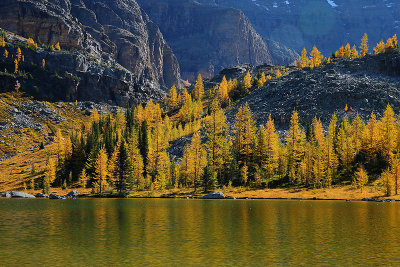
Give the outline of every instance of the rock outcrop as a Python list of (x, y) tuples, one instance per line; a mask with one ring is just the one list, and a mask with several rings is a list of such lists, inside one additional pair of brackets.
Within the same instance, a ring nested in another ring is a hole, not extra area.
[[(258, 125), (265, 124), (270, 113), (278, 129), (287, 129), (290, 123), (291, 113), (295, 110), (299, 112), (300, 120), (304, 123), (311, 122), (315, 116), (321, 118), (322, 122), (327, 126), (333, 113), (337, 115), (339, 119), (346, 114), (351, 121), (358, 112), (364, 121), (368, 120), (372, 111), (380, 118), (387, 107), (387, 103), (391, 105), (397, 114), (400, 110), (400, 53), (386, 53), (377, 55), (368, 55), (362, 58), (351, 60), (345, 59), (310, 70), (293, 71), (289, 75), (268, 82), (262, 87), (253, 91), (247, 96), (239, 101), (227, 114), (228, 120), (232, 123), (239, 107), (247, 102)], [(259, 72), (258, 68), (247, 66), (253, 72)], [(231, 69), (233, 73), (239, 72), (240, 68)], [(345, 111), (346, 104), (350, 110)]]
[(157, 26), (148, 17), (134, 0), (102, 0), (98, 1), (82, 0), (5, 0), (0, 2), (0, 27), (27, 38), (32, 38), (36, 41), (46, 44), (55, 44), (59, 42), (64, 52), (60, 53), (45, 52), (28, 54), (26, 60), (36, 57), (45, 58), (47, 66), (59, 74), (66, 72), (73, 73), (80, 78), (79, 83), (72, 81), (64, 82), (64, 95), (78, 94), (80, 100), (106, 100), (110, 99), (117, 103), (123, 102), (121, 98), (125, 98), (139, 100), (143, 90), (152, 98), (152, 91), (159, 91), (154, 97), (159, 96), (162, 91), (174, 84), (181, 84), (179, 64), (171, 49), (165, 41)]
[[(258, 65), (265, 63), (272, 63), (274, 56), (271, 54), (268, 46), (261, 37), (254, 29), (245, 15), (240, 11), (236, 9), (205, 4), (200, 4), (196, 1), (186, 0), (138, 0), (139, 4), (149, 15), (152, 20), (158, 24), (165, 38), (177, 56), (180, 64), (183, 78), (193, 80), (199, 72), (206, 77), (211, 77), (222, 69), (236, 64), (247, 63)], [(279, 46), (275, 46), (274, 50), (279, 50)], [(281, 58), (277, 54), (276, 58)], [(290, 54), (285, 57), (290, 57)]]

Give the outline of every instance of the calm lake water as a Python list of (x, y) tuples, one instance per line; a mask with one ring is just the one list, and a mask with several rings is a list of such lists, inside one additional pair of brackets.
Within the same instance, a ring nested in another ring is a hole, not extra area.
[(197, 265), (232, 266), (301, 265), (400, 265), (400, 203), (381, 203), (326, 201), (209, 200), (184, 200), (162, 199), (147, 200), (125, 199), (48, 200), (30, 200), (2, 199), (0, 203), (0, 265), (14, 266), (21, 265), (49, 265), (53, 266), (66, 265), (114, 266), (118, 265), (133, 266), (174, 266)]

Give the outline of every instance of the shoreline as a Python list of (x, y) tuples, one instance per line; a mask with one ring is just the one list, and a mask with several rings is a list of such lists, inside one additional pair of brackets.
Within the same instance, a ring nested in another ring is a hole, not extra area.
[[(237, 200), (282, 200), (305, 201), (368, 201), (381, 202), (400, 201), (400, 195), (386, 197), (384, 189), (372, 186), (365, 187), (362, 193), (360, 189), (355, 189), (349, 185), (335, 186), (337, 187), (316, 189), (312, 188), (289, 188), (267, 189), (257, 189), (241, 187), (229, 188), (220, 188), (213, 191), (223, 193), (224, 199)], [(64, 189), (58, 188), (52, 188), (50, 193), (59, 196), (65, 196), (74, 189), (80, 193), (72, 198), (86, 199), (104, 198), (117, 199), (198, 199), (207, 194), (200, 191), (196, 192), (191, 188), (168, 189), (163, 191), (132, 191), (124, 198), (112, 193), (98, 194), (92, 194), (91, 189), (75, 188)], [(27, 190), (26, 193), (33, 195), (41, 192), (41, 190)]]

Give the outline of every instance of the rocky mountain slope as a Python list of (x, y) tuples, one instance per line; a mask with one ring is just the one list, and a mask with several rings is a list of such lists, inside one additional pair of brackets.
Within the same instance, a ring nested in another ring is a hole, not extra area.
[(305, 47), (309, 50), (316, 44), (325, 55), (330, 55), (332, 51), (336, 51), (343, 43), (359, 44), (363, 34), (368, 33), (370, 42), (374, 45), (382, 39), (386, 39), (396, 33), (400, 35), (400, 2), (387, 0), (354, 0), (350, 1), (344, 0), (233, 0), (196, 0), (199, 2), (224, 7), (233, 7), (243, 11), (259, 34), (264, 38), (273, 40), (298, 51)]
[[(123, 75), (128, 78), (118, 82), (126, 84), (124, 97), (130, 98), (141, 90), (150, 92), (181, 84), (179, 64), (171, 49), (164, 40), (156, 24), (152, 22), (139, 6), (135, 0), (119, 0), (115, 1), (107, 0), (94, 1), (86, 0), (5, 0), (0, 2), (0, 27), (27, 38), (31, 37), (36, 41), (46, 44), (55, 44), (59, 42), (63, 50), (75, 51), (68, 56), (64, 55), (54, 59), (56, 63), (61, 63), (67, 71), (87, 71), (96, 76), (99, 81), (91, 80), (83, 90), (89, 92), (99, 86), (114, 86), (113, 83), (105, 84), (99, 80), (108, 80), (108, 75), (104, 72), (111, 72), (112, 65), (123, 70)], [(114, 99), (105, 94), (104, 99)], [(98, 64), (86, 64), (89, 60)]]
[[(344, 59), (310, 70), (291, 71), (287, 76), (268, 82), (262, 87), (253, 91), (247, 96), (239, 101), (227, 114), (229, 121), (233, 123), (238, 107), (248, 102), (258, 125), (265, 123), (270, 113), (279, 129), (286, 129), (290, 123), (290, 116), (294, 109), (298, 111), (302, 122), (306, 123), (311, 121), (315, 116), (320, 118), (324, 124), (328, 123), (333, 113), (336, 113), (339, 119), (346, 114), (351, 120), (358, 113), (366, 122), (373, 111), (379, 118), (389, 103), (397, 114), (400, 110), (400, 54), (398, 52), (373, 55), (368, 55), (362, 58), (352, 60)], [(256, 74), (260, 69), (246, 66), (245, 70), (238, 68), (223, 71), (232, 75), (240, 75), (248, 69)], [(346, 104), (350, 110), (345, 112)]]
[(285, 63), (292, 62), (298, 55), (276, 43), (266, 43), (254, 29), (245, 15), (240, 11), (236, 9), (205, 4), (200, 4), (196, 1), (188, 0), (138, 0), (139, 4), (149, 15), (152, 20), (158, 24), (163, 34), (177, 56), (181, 67), (183, 77), (193, 80), (199, 71), (204, 77), (211, 77), (222, 69), (236, 64), (247, 63), (258, 65), (265, 63)]

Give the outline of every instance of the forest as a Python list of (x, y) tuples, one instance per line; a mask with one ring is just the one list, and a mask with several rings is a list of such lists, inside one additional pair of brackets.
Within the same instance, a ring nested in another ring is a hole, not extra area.
[[(249, 105), (244, 105), (239, 108), (233, 124), (229, 126), (225, 113), (239, 99), (273, 79), (289, 74), (277, 68), (267, 74), (259, 73), (253, 78), (248, 71), (240, 81), (223, 77), (219, 84), (206, 90), (200, 73), (190, 93), (188, 91), (189, 83), (180, 91), (173, 85), (164, 103), (155, 103), (150, 100), (145, 106), (139, 105), (119, 111), (115, 114), (101, 114), (94, 108), (89, 120), (70, 133), (56, 131), (54, 140), (57, 158), (48, 157), (45, 174), (42, 181), (32, 180), (29, 186), (33, 188), (40, 186), (47, 193), (51, 187), (68, 187), (77, 185), (86, 188), (92, 188), (94, 193), (116, 192), (120, 195), (125, 195), (134, 190), (163, 190), (167, 188), (192, 188), (195, 192), (199, 190), (209, 191), (221, 186), (241, 186), (255, 188), (269, 188), (297, 186), (313, 188), (328, 188), (347, 180), (361, 190), (368, 183), (385, 187), (388, 196), (398, 193), (400, 182), (400, 119), (389, 104), (382, 118), (378, 118), (372, 113), (368, 122), (364, 122), (358, 114), (352, 122), (347, 117), (339, 118), (333, 113), (329, 125), (324, 126), (319, 118), (314, 118), (311, 125), (300, 125), (299, 114), (293, 109), (289, 130), (278, 132), (270, 115), (266, 124), (256, 128)], [(355, 45), (351, 48), (349, 43), (325, 59), (315, 46), (308, 57), (304, 48), (300, 59), (294, 63), (297, 69), (314, 68), (341, 58), (358, 58), (368, 54), (368, 38), (365, 33), (358, 51)], [(11, 69), (14, 74), (20, 73), (24, 58), (19, 47), (15, 57), (5, 50), (3, 64)], [(374, 54), (398, 51), (397, 38), (396, 34), (385, 42), (380, 42), (373, 50)], [(191, 137), (185, 146), (181, 158), (171, 157), (168, 150), (176, 140)], [(30, 38), (25, 46), (31, 49), (37, 49), (35, 42)], [(54, 52), (61, 49), (58, 43), (48, 48)], [(15, 91), (20, 94), (21, 84), (16, 80)], [(5, 38), (0, 35), (0, 46), (5, 48)], [(47, 68), (44, 58), (40, 67)], [(345, 112), (349, 110), (346, 105)]]

